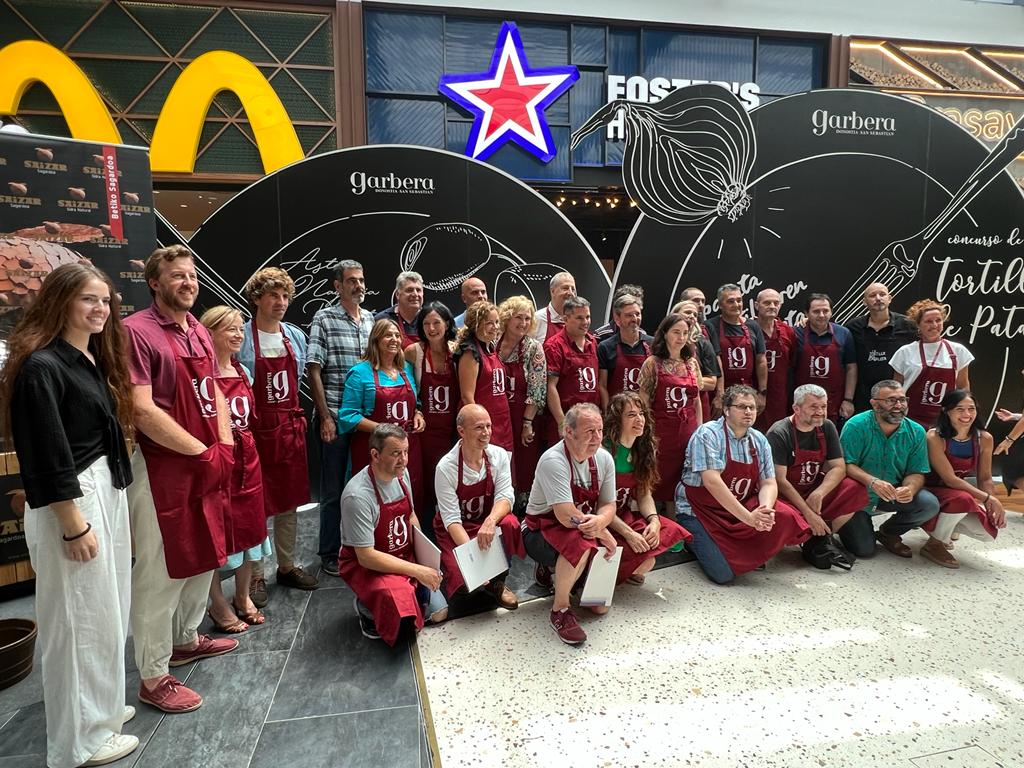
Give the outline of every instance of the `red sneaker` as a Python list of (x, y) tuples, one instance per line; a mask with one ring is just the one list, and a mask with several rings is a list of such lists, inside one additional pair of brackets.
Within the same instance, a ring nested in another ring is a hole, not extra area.
[(168, 674), (164, 676), (152, 690), (147, 689), (141, 682), (138, 697), (140, 702), (148, 704), (164, 712), (173, 714), (193, 711), (199, 708), (203, 702), (202, 697), (192, 690), (186, 687), (172, 675)]
[(214, 639), (206, 635), (199, 634), (197, 647), (190, 649), (184, 649), (174, 648), (169, 662), (170, 667), (180, 666), (200, 659), (213, 657), (225, 654), (234, 650), (238, 647), (238, 641), (231, 638), (220, 638)]
[(582, 643), (586, 640), (586, 634), (579, 624), (575, 615), (568, 609), (562, 612), (556, 611), (551, 611), (550, 618), (550, 622), (552, 627), (561, 640), (565, 643), (571, 645), (578, 645)]

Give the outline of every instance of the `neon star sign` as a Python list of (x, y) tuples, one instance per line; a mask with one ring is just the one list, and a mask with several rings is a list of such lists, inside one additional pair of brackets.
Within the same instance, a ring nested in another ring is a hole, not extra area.
[(440, 92), (474, 115), (475, 119), (467, 143), (466, 154), (475, 159), (484, 160), (507, 142), (513, 142), (546, 164), (556, 155), (556, 148), (543, 111), (579, 79), (579, 71), (572, 65), (540, 68), (529, 68), (520, 35), (514, 23), (504, 22), (498, 35), (489, 71), (480, 73), (442, 75), (438, 87)]

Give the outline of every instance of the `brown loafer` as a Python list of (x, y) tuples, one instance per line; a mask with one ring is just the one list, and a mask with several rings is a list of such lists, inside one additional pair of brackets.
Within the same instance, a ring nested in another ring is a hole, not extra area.
[(900, 536), (888, 534), (878, 529), (875, 535), (878, 542), (887, 550), (895, 555), (905, 558), (911, 558), (913, 553), (909, 546), (903, 543)]
[(493, 581), (484, 587), (487, 592), (492, 595), (499, 605), (499, 606), (508, 610), (515, 610), (519, 607), (518, 598), (505, 584)]
[(284, 586), (302, 590), (310, 591), (318, 588), (318, 582), (316, 577), (304, 571), (301, 567), (296, 566), (286, 572), (278, 570), (276, 580), (278, 584)]
[(946, 547), (944, 543), (933, 538), (929, 538), (928, 542), (920, 548), (919, 552), (921, 556), (941, 566), (952, 569), (957, 569), (961, 566), (958, 561)]

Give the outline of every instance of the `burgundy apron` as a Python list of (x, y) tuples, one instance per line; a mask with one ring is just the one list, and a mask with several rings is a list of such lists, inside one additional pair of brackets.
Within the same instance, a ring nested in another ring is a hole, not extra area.
[(765, 334), (767, 373), (767, 391), (765, 395), (765, 408), (758, 416), (754, 426), (760, 431), (765, 432), (776, 422), (791, 413), (789, 384), (788, 380), (793, 339), (791, 329), (781, 321), (776, 321), (773, 335)]
[[(784, 502), (777, 501), (775, 507), (775, 523), (770, 531), (759, 531), (739, 520), (721, 506), (711, 493), (703, 486), (695, 487), (684, 485), (685, 491), (694, 513), (714, 541), (736, 575), (752, 571), (769, 560), (785, 546), (798, 544), (810, 537), (810, 528), (799, 512)], [(725, 466), (721, 473), (721, 478), (732, 495), (750, 511), (759, 507), (758, 491), (760, 483), (759, 459), (752, 438), (747, 434), (751, 457), (751, 463), (742, 463), (732, 459), (728, 429), (723, 420), (726, 458)]]
[[(700, 392), (700, 396), (702, 407), (702, 423), (712, 420), (711, 412), (712, 408), (711, 404), (712, 398), (707, 390), (703, 390), (703, 383), (701, 383)], [(698, 320), (701, 332), (704, 338), (710, 340), (709, 334), (706, 326), (702, 320)], [(710, 372), (703, 372), (707, 375), (710, 375)]]
[[(422, 509), (422, 464), (419, 435), (411, 432), (416, 410), (416, 401), (414, 389), (403, 369), (399, 371), (404, 384), (390, 387), (381, 387), (378, 370), (373, 370), (375, 389), (374, 408), (367, 418), (378, 423), (391, 423), (402, 427), (407, 433), (409, 444), (408, 468), (413, 497), (418, 509)], [(370, 433), (356, 430), (353, 434), (350, 445), (351, 465), (351, 477), (370, 464), (369, 439)]]
[(267, 535), (267, 528), (261, 463), (252, 431), (254, 411), (254, 396), (243, 369), (237, 361), (231, 361), (239, 376), (233, 377), (222, 377), (217, 380), (227, 402), (234, 440), (234, 465), (231, 481), (231, 505), (230, 526), (226, 533), (226, 550), (231, 554), (243, 552), (262, 543)]
[(750, 332), (745, 322), (741, 323), (742, 336), (726, 336), (725, 331), (726, 322), (719, 317), (719, 353), (724, 381), (725, 390), (735, 384), (754, 386), (755, 360), (754, 347)]
[[(507, 393), (514, 446), (512, 457), (512, 475), (513, 487), (518, 491), (529, 491), (532, 486), (540, 452), (539, 427), (543, 414), (539, 409), (534, 417), (533, 427), (534, 439), (529, 445), (523, 446), (521, 442), (522, 431), (525, 418), (527, 383), (525, 369), (525, 337), (519, 341), (516, 353), (517, 360), (513, 362), (502, 362), (506, 372)], [(501, 343), (499, 339), (498, 350)]]
[(698, 426), (696, 414), (696, 399), (698, 395), (699, 382), (694, 371), (688, 367), (685, 376), (667, 373), (660, 368), (660, 361), (655, 361), (655, 384), (652, 405), (652, 416), (658, 441), (657, 457), (659, 477), (659, 484), (652, 490), (655, 501), (673, 502), (676, 487), (681, 477), (687, 446), (692, 435)]
[(449, 452), (456, 441), (456, 410), (454, 397), (458, 390), (458, 376), (450, 352), (446, 349), (446, 358), (442, 371), (434, 371), (430, 349), (427, 344), (421, 343), (423, 357), (419, 392), (426, 427), (419, 437), (422, 463), (421, 475), (423, 479), (425, 510), (432, 510), (436, 499), (434, 491), (434, 470), (441, 459)]
[[(597, 383), (598, 362), (594, 340), (588, 333), (584, 340), (584, 350), (580, 350), (564, 331), (550, 343), (559, 345), (563, 352), (561, 370), (548, 372), (558, 374), (557, 389), (563, 414), (567, 413), (572, 406), (578, 403), (589, 402), (600, 408), (600, 396)], [(545, 420), (545, 439), (549, 445), (553, 445), (561, 439), (554, 418)]]
[[(383, 640), (393, 646), (396, 642), (402, 619), (406, 617), (415, 617), (416, 630), (423, 629), (424, 618), (416, 596), (417, 581), (405, 575), (372, 571), (360, 565), (353, 547), (343, 546), (340, 551), (339, 564), (340, 575), (372, 615), (378, 632)], [(404, 482), (398, 478), (403, 494), (401, 499), (387, 503), (383, 501), (371, 468), (368, 473), (380, 512), (374, 535), (374, 549), (410, 562), (415, 562), (413, 542), (412, 519), (413, 509), (411, 496)]]
[(254, 392), (257, 421), (251, 428), (263, 469), (263, 488), (265, 512), (269, 517), (295, 508), (310, 501), (311, 496), (308, 470), (306, 441), (307, 421), (299, 402), (299, 376), (295, 354), (287, 334), (281, 333), (286, 355), (279, 357), (262, 357), (258, 329), (253, 320), (252, 333), (254, 349)]
[[(819, 486), (827, 473), (827, 444), (823, 429), (819, 427), (815, 428), (818, 447), (813, 450), (800, 448), (794, 420), (791, 416), (789, 423), (794, 449), (793, 463), (787, 469), (787, 479), (804, 499)], [(821, 507), (820, 516), (829, 522), (868, 506), (869, 500), (866, 487), (846, 476), (836, 488), (824, 497)]]
[(639, 377), (640, 369), (643, 363), (651, 353), (650, 345), (642, 341), (643, 353), (639, 354), (627, 354), (624, 347), (620, 341), (617, 349), (616, 362), (608, 381), (608, 393), (610, 398), (621, 392), (636, 392), (639, 388)]
[(841, 347), (836, 339), (835, 323), (829, 323), (830, 338), (827, 344), (816, 344), (811, 342), (811, 330), (809, 325), (804, 328), (804, 341), (795, 374), (795, 386), (814, 384), (825, 389), (827, 396), (827, 414), (829, 419), (836, 423), (838, 418), (839, 408), (844, 399), (846, 374), (841, 357)]
[(169, 346), (175, 357), (175, 391), (169, 417), (208, 448), (197, 456), (185, 455), (159, 445), (140, 433), (139, 445), (146, 462), (152, 496), (162, 538), (167, 571), (171, 578), (182, 579), (212, 571), (226, 563), (226, 528), (230, 519), (230, 487), (234, 448), (219, 441), (215, 387), (215, 356), (201, 336), (193, 336), (203, 349), (200, 355), (181, 354), (174, 332), (163, 327)]
[[(925, 487), (936, 496), (940, 504), (940, 515), (944, 513), (953, 514), (967, 513), (975, 516), (992, 539), (996, 538), (998, 530), (985, 508), (969, 493), (961, 490), (949, 488), (944, 485), (940, 476), (933, 471), (926, 476)], [(973, 449), (971, 458), (965, 458), (952, 455), (949, 449), (950, 440), (945, 440), (944, 454), (951, 465), (956, 476), (962, 479), (976, 476), (980, 445), (976, 436), (972, 441)], [(930, 533), (935, 529), (939, 516), (935, 516), (922, 525), (922, 529)]]
[(511, 453), (514, 452), (514, 439), (507, 392), (505, 368), (498, 355), (496, 349), (489, 351), (478, 340), (474, 340), (479, 356), (480, 365), (474, 395), (475, 403), (484, 407), (490, 415), (492, 424), (491, 443), (506, 449)]
[[(919, 341), (919, 351), (922, 370), (907, 391), (908, 403), (908, 416), (927, 429), (933, 427), (941, 410), (941, 402), (947, 392), (951, 391), (955, 388), (958, 368), (955, 354), (950, 344), (942, 338), (930, 364), (926, 361), (923, 342)], [(933, 364), (944, 346), (951, 361), (951, 368), (937, 367)]]
[[(586, 538), (576, 527), (564, 527), (552, 511), (541, 515), (527, 514), (524, 523), (530, 530), (540, 531), (545, 540), (574, 567), (579, 563), (581, 558), (589, 552), (597, 549), (601, 546), (594, 538)], [(592, 456), (588, 462), (590, 477), (590, 487), (586, 488), (577, 484), (571, 456), (563, 441), (563, 448), (569, 467), (571, 491), (573, 502), (584, 514), (594, 514), (599, 500), (600, 488), (596, 459)]]
[[(467, 486), (463, 481), (463, 457), (460, 445), (457, 468), (458, 476), (456, 492), (463, 527), (471, 539), (476, 537), (480, 527), (493, 508), (495, 487), (487, 453), (483, 453), (485, 478)], [(445, 594), (449, 598), (466, 585), (454, 553), (455, 544), (438, 514), (433, 523), (437, 544), (441, 551), (441, 560), (445, 581)], [(513, 555), (525, 560), (526, 553), (522, 543), (521, 527), (517, 518), (509, 511), (496, 527), (501, 529), (501, 543), (510, 562)]]
[(545, 310), (546, 318), (545, 341), (546, 341), (554, 336), (564, 328), (564, 321), (561, 323), (556, 323), (551, 320), (550, 307), (546, 307)]
[[(693, 536), (674, 521), (665, 516), (660, 516), (661, 528), (658, 546), (646, 552), (635, 553), (623, 537), (613, 532), (617, 541), (623, 548), (616, 583), (621, 583), (634, 573), (638, 567), (647, 560), (663, 553), (681, 541), (689, 541)], [(636, 532), (642, 534), (647, 525), (646, 519), (632, 508), (636, 485), (634, 472), (622, 473), (617, 471), (616, 476), (617, 505), (616, 514)]]

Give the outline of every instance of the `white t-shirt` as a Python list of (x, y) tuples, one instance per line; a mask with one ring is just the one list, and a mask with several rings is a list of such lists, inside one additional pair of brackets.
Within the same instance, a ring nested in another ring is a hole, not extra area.
[[(527, 514), (537, 515), (549, 513), (555, 504), (564, 503), (573, 503), (570, 476), (578, 486), (590, 488), (590, 469), (589, 460), (579, 463), (574, 460), (570, 462), (565, 450), (563, 441), (560, 441), (543, 453), (538, 463), (526, 510)], [(604, 448), (599, 448), (594, 458), (597, 465), (598, 482), (600, 487), (598, 505), (615, 502), (616, 495), (614, 459)]]
[[(922, 371), (921, 359), (918, 342), (912, 342), (901, 347), (893, 354), (890, 365), (894, 371), (902, 375), (904, 380), (903, 385), (904, 390), (908, 390)], [(940, 342), (924, 343), (924, 354), (926, 362), (938, 368), (952, 368), (952, 361), (949, 356), (946, 346)], [(967, 367), (974, 359), (973, 354), (963, 345), (951, 340), (946, 340), (956, 357), (957, 373)]]
[[(458, 474), (458, 462), (461, 445), (461, 439), (439, 462), (435, 471), (435, 490), (438, 512), (445, 527), (457, 522), (461, 522), (461, 514), (457, 498)], [(514, 503), (514, 493), (511, 481), (510, 453), (500, 446), (488, 445), (486, 451), (494, 485), (494, 501), (507, 500), (510, 504)], [(463, 461), (463, 485), (471, 485), (479, 482), (485, 479), (486, 470), (482, 463), (478, 471)], [(485, 510), (488, 515), (491, 510)]]
[(268, 333), (258, 329), (261, 356), (269, 358), (283, 357), (286, 353), (282, 333)]
[(549, 313), (552, 322), (560, 326), (564, 326), (564, 316), (556, 312), (550, 303), (546, 307), (540, 309), (535, 312), (536, 327), (532, 335), (543, 344), (546, 338), (548, 322), (547, 318)]

